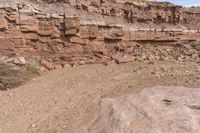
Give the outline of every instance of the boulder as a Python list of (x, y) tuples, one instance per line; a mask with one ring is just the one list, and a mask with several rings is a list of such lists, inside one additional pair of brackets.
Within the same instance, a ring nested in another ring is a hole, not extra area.
[(175, 87), (166, 87), (158, 86), (153, 88), (147, 88), (138, 93), (132, 95), (124, 96), (112, 99), (108, 98), (104, 99), (100, 101), (100, 112), (98, 117), (89, 129), (89, 133), (200, 133), (200, 89), (195, 88)]
[(26, 61), (24, 57), (14, 57), (16, 58), (13, 57), (11, 58), (4, 56), (0, 58), (0, 62), (13, 64), (18, 65), (26, 65)]
[(24, 57), (15, 57), (17, 58), (13, 58), (13, 63), (17, 65), (25, 65), (26, 63), (26, 61)]

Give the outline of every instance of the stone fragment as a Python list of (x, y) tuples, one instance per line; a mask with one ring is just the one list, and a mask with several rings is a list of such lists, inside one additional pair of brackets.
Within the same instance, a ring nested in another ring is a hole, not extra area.
[(79, 61), (79, 65), (85, 65), (87, 63), (83, 60), (81, 61)]
[(5, 56), (1, 58), (0, 61), (4, 63), (8, 63), (18, 65), (26, 65), (26, 59), (23, 57), (17, 57), (13, 58), (15, 57), (11, 58)]
[(25, 65), (26, 63), (26, 61), (24, 57), (17, 57), (13, 59), (13, 63), (17, 65)]
[(115, 55), (111, 57), (113, 58), (112, 59), (118, 64), (127, 63), (132, 61), (132, 59), (130, 57), (126, 56)]
[(54, 65), (50, 62), (44, 59), (41, 60), (41, 65), (45, 67), (46, 69), (50, 70), (54, 69)]

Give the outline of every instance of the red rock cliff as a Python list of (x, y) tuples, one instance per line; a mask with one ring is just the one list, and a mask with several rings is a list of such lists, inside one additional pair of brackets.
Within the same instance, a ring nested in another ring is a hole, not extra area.
[(103, 62), (123, 56), (130, 55), (137, 53), (139, 47), (145, 48), (147, 44), (159, 46), (164, 44), (173, 48), (182, 45), (190, 45), (200, 40), (200, 8), (183, 8), (170, 3), (149, 2), (142, 0), (88, 0), (57, 0), (31, 1), (33, 2), (23, 1), (13, 2), (10, 0), (5, 2), (0, 2), (0, 48), (1, 56), (18, 56), (33, 57), (42, 61), (44, 60), (50, 63), (62, 65), (68, 63), (72, 64), (78, 62), (92, 63)]

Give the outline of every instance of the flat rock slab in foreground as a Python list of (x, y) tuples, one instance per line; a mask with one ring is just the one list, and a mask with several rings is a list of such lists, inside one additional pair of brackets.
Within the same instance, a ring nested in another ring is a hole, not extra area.
[(160, 87), (149, 88), (145, 89), (138, 94), (127, 96), (120, 97), (115, 99), (103, 99), (100, 104), (100, 113), (98, 118), (90, 128), (90, 133), (200, 133), (200, 89), (189, 88), (179, 87), (164, 87), (158, 86)]

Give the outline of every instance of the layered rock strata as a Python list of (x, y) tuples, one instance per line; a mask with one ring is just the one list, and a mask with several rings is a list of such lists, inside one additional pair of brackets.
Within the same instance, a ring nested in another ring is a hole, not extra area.
[[(200, 12), (199, 8), (184, 8), (168, 3), (149, 2), (141, 0), (136, 1), (128, 0), (111, 0), (107, 1), (101, 0), (89, 0), (85, 1), (83, 0), (77, 1), (73, 0), (57, 1), (32, 1), (34, 2), (22, 1), (15, 3), (9, 2), (10, 0), (4, 3), (2, 1), (0, 8), (0, 56), (6, 56), (11, 57), (16, 56), (33, 57), (42, 62), (47, 62), (52, 64), (52, 66), (78, 63), (82, 62), (87, 63), (100, 63), (121, 57), (130, 56), (131, 58), (133, 54), (143, 54), (144, 49), (151, 49), (150, 52), (155, 53), (152, 46), (158, 51), (168, 48), (168, 52), (174, 52), (174, 48), (180, 52), (184, 52), (191, 48), (193, 49), (188, 56), (199, 58), (198, 46), (200, 39)], [(147, 53), (144, 58), (150, 58)]]

